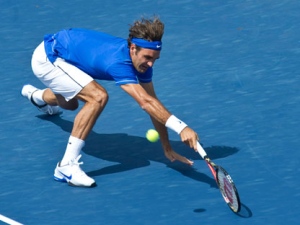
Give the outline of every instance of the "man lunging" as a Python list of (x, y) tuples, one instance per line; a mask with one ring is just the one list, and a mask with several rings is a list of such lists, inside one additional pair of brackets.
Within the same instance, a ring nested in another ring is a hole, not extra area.
[(162, 38), (164, 31), (164, 25), (158, 17), (150, 19), (143, 18), (134, 22), (129, 29), (129, 35), (128, 40), (96, 31), (75, 28), (60, 31), (54, 34), (45, 35), (43, 42), (35, 50), (32, 57), (32, 68), (35, 76), (48, 88), (41, 90), (31, 85), (23, 85), (22, 95), (27, 98), (41, 111), (50, 115), (59, 114), (59, 107), (68, 110), (76, 110), (79, 105), (78, 101), (85, 102), (75, 118), (73, 127), (63, 158), (57, 165), (54, 172), (54, 179), (58, 181), (67, 182), (72, 186), (95, 187), (95, 180), (84, 173), (80, 167), (80, 153), (85, 144), (85, 140), (105, 107), (108, 100), (107, 90), (94, 80), (112, 80), (133, 98), (150, 116), (155, 128), (159, 134), (165, 156), (172, 161), (178, 160), (191, 166), (193, 162), (175, 152), (170, 145), (167, 128), (171, 129), (179, 134), (182, 141), (196, 151), (198, 134), (166, 109), (156, 96), (152, 79), (154, 62), (159, 58), (162, 47)]

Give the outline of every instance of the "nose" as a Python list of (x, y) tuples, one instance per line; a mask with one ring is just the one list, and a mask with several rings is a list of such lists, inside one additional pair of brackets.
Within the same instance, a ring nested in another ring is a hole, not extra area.
[(147, 65), (150, 67), (152, 67), (154, 63), (155, 62), (149, 61), (148, 60)]

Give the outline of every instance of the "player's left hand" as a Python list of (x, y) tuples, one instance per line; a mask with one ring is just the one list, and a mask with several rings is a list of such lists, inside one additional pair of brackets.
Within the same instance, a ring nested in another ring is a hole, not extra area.
[(194, 162), (190, 160), (183, 156), (182, 156), (174, 151), (173, 149), (169, 148), (165, 149), (164, 148), (164, 153), (167, 158), (172, 162), (176, 161), (177, 160), (181, 162), (189, 165), (192, 166)]

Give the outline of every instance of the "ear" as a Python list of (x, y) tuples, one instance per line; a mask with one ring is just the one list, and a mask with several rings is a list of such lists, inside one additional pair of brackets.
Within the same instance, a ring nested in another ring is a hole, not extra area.
[(131, 42), (130, 49), (131, 50), (132, 50), (136, 49), (136, 45), (132, 43)]
[(130, 48), (130, 54), (131, 56), (135, 55), (136, 51), (136, 45), (135, 44), (131, 44), (129, 50)]

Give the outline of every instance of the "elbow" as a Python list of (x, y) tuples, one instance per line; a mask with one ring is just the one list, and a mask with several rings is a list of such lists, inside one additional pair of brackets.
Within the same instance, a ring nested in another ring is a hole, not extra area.
[(153, 108), (157, 108), (157, 105), (158, 103), (156, 98), (152, 96), (147, 93), (139, 93), (139, 95), (135, 99), (141, 108), (142, 109), (148, 113), (151, 111), (153, 111)]
[(141, 97), (138, 103), (139, 103), (139, 104), (141, 108), (142, 109), (147, 112), (149, 111), (147, 110), (151, 107), (153, 100), (151, 97), (141, 96)]
[(143, 110), (147, 112), (148, 112), (148, 111), (150, 104), (149, 102), (143, 102), (139, 103), (140, 106), (142, 110)]

